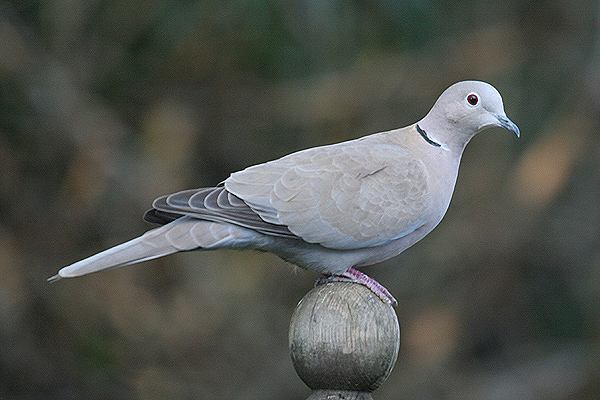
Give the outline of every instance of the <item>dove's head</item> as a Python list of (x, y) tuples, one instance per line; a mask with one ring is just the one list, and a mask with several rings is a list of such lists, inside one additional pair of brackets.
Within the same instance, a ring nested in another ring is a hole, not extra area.
[(506, 116), (501, 95), (492, 85), (478, 81), (462, 81), (451, 86), (442, 93), (426, 117), (419, 122), (419, 126), (434, 140), (446, 146), (463, 148), (474, 135), (487, 128), (494, 127), (502, 127), (519, 136), (520, 132), (518, 127)]

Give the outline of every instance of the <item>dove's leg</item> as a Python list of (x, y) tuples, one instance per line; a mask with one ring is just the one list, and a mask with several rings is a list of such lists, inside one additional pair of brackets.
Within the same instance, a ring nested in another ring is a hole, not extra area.
[(353, 268), (351, 268), (344, 273), (337, 275), (331, 275), (316, 282), (319, 284), (333, 281), (352, 282), (361, 284), (367, 287), (385, 302), (397, 307), (397, 301), (386, 288), (374, 279), (359, 271)]

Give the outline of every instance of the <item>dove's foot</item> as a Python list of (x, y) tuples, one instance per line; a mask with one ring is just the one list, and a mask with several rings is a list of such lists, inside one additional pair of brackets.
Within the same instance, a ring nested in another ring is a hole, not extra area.
[(344, 273), (337, 275), (330, 275), (317, 281), (317, 284), (321, 284), (334, 281), (348, 282), (352, 282), (364, 285), (374, 293), (383, 301), (394, 306), (398, 304), (396, 300), (386, 288), (374, 279), (359, 271), (353, 268), (351, 268)]

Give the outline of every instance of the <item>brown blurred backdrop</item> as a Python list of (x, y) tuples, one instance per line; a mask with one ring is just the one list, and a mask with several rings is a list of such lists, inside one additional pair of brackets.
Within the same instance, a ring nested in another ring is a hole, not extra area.
[(600, 3), (569, 0), (481, 2), (455, 0), (279, 1), (16, 0), (0, 2), (0, 399), (305, 399), (310, 392), (294, 373), (287, 350), (287, 329), (292, 310), (318, 277), (269, 255), (244, 252), (187, 253), (54, 284), (44, 281), (62, 266), (138, 235), (150, 227), (140, 217), (156, 196), (187, 188), (216, 184), (233, 171), (307, 147), (344, 140), (413, 123), (424, 115), (445, 87), (464, 78), (491, 82), (503, 95), (508, 116), (522, 128), (520, 141), (498, 128), (478, 135), (466, 149), (454, 199), (446, 217), (432, 234), (399, 257), (363, 270), (384, 284), (401, 302), (397, 310), (403, 331), (400, 357), (391, 378), (374, 394), (377, 399), (598, 399), (600, 390)]

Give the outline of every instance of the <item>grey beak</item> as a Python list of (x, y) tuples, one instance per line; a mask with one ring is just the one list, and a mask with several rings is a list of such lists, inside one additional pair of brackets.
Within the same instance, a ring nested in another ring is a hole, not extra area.
[(500, 126), (515, 134), (518, 137), (520, 137), (520, 131), (517, 125), (514, 123), (504, 115), (501, 115), (495, 114), (495, 116), (498, 120)]

